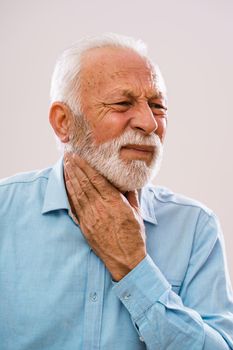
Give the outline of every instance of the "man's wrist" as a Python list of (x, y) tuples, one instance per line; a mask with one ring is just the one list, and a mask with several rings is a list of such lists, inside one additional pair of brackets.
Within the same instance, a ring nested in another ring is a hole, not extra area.
[(123, 268), (116, 270), (116, 272), (111, 272), (112, 278), (114, 282), (118, 282), (134, 269), (146, 256), (147, 255), (145, 251), (144, 253), (137, 257), (133, 262), (131, 261), (128, 265)]

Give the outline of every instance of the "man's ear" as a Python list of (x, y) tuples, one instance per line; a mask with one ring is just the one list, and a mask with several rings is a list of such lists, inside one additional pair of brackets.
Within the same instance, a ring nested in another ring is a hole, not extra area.
[(52, 127), (54, 131), (62, 143), (66, 143), (69, 141), (69, 137), (71, 121), (71, 112), (69, 108), (64, 104), (60, 102), (54, 102), (51, 106), (49, 114), (49, 120)]

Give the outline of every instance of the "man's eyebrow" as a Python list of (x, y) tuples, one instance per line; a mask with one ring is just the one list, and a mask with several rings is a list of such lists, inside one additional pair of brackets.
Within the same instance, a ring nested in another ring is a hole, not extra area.
[(126, 89), (116, 88), (108, 92), (109, 97), (121, 96), (130, 97), (135, 97), (135, 95), (130, 89)]
[(135, 98), (139, 96), (133, 92), (131, 92), (133, 91), (129, 89), (125, 89), (123, 90), (122, 91), (122, 95), (130, 98)]
[(154, 93), (153, 94), (148, 96), (148, 99), (164, 99), (164, 94), (160, 91), (158, 91)]

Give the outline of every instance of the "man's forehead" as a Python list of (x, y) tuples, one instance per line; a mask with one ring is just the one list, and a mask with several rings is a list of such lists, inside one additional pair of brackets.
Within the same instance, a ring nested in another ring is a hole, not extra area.
[(85, 90), (88, 89), (93, 88), (98, 90), (101, 89), (101, 95), (105, 89), (108, 95), (119, 94), (129, 97), (133, 96), (141, 95), (143, 89), (148, 98), (162, 98), (165, 92), (163, 86), (161, 84), (162, 78), (159, 69), (150, 62), (147, 58), (143, 57), (129, 49), (113, 48), (106, 47), (92, 50), (83, 57), (81, 73), (82, 86)]
[(121, 78), (120, 77), (124, 78), (127, 74), (139, 71), (145, 75), (152, 77), (155, 73), (154, 68), (147, 58), (141, 56), (137, 53), (130, 49), (120, 48), (105, 47), (103, 48), (92, 49), (83, 55), (81, 62), (81, 70), (85, 76), (92, 75), (93, 78), (99, 78), (109, 76), (114, 79)]

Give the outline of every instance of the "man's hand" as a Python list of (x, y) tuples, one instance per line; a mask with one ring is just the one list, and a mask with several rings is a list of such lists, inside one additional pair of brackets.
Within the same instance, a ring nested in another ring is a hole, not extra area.
[(118, 281), (128, 273), (146, 256), (145, 237), (145, 231), (143, 221), (140, 215), (137, 191), (127, 192), (125, 196), (112, 185), (85, 161), (76, 155), (67, 154), (65, 157), (64, 168), (66, 185), (71, 206), (80, 223), (80, 227), (88, 242), (94, 251), (102, 260), (110, 272), (114, 280)]

